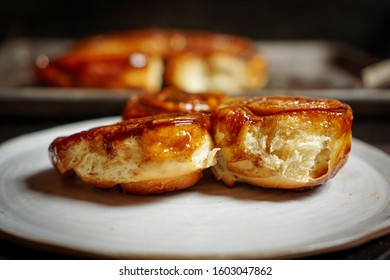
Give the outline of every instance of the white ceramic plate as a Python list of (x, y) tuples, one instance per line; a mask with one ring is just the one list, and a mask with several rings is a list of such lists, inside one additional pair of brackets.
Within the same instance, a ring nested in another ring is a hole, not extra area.
[(157, 196), (139, 196), (121, 193), (117, 190), (103, 191), (81, 183), (74, 179), (61, 178), (52, 167), (48, 155), (48, 146), (54, 138), (100, 125), (115, 122), (119, 118), (106, 118), (63, 126), (19, 137), (5, 143), (0, 148), (0, 229), (7, 234), (39, 244), (85, 254), (117, 258), (288, 258), (341, 249), (357, 245), (390, 232), (390, 156), (366, 144), (354, 139), (352, 152), (346, 166), (328, 183), (311, 191), (301, 192), (289, 192), (257, 188), (242, 184), (230, 189), (215, 181), (209, 173), (198, 185), (186, 190)]

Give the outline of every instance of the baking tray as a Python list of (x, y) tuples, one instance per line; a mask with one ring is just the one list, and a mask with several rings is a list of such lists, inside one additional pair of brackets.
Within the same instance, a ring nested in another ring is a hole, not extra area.
[[(349, 45), (338, 42), (320, 41), (260, 41), (255, 44), (265, 57), (269, 65), (269, 82), (266, 88), (250, 94), (261, 95), (299, 95), (330, 98), (336, 98), (349, 103), (353, 107), (355, 114), (390, 114), (390, 89), (367, 89), (362, 87), (361, 69), (378, 61), (378, 59), (364, 52)], [(37, 56), (43, 54), (50, 56), (55, 56), (63, 52), (74, 43), (69, 39), (33, 39), (20, 38), (7, 41), (0, 47), (0, 115), (12, 117), (53, 117), (96, 117), (120, 114), (130, 94), (138, 93), (133, 90), (92, 89), (74, 88), (57, 88), (41, 86), (35, 78), (32, 70)]]

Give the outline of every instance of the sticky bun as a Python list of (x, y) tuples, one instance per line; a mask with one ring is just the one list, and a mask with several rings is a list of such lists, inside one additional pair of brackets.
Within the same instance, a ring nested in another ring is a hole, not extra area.
[(111, 125), (99, 127), (77, 133), (67, 137), (57, 138), (51, 143), (49, 150), (52, 162), (59, 173), (65, 176), (77, 175), (82, 181), (100, 188), (111, 188), (119, 184), (125, 192), (141, 194), (155, 194), (187, 188), (195, 184), (202, 176), (202, 171), (214, 164), (216, 150), (209, 132), (210, 126), (209, 116), (201, 113), (182, 115), (178, 114), (167, 114), (157, 116), (131, 119)]
[(237, 98), (228, 102), (216, 110), (213, 115), (213, 136), (216, 146), (220, 148), (217, 163), (212, 169), (217, 178), (222, 180), (227, 186), (232, 186), (237, 182), (243, 182), (267, 188), (296, 189), (306, 189), (322, 184), (334, 176), (345, 163), (351, 148), (352, 133), (351, 128), (353, 116), (351, 108), (347, 105), (336, 100), (277, 96), (272, 97)]
[(156, 91), (165, 86), (175, 86), (185, 91), (192, 92), (211, 91), (218, 90), (233, 93), (248, 92), (263, 87), (267, 80), (267, 66), (264, 58), (250, 40), (240, 36), (198, 31), (188, 31), (173, 29), (143, 29), (123, 32), (104, 34), (83, 39), (76, 43), (74, 47), (57, 57), (49, 57), (43, 54), (37, 58), (36, 69), (36, 75), (39, 81), (50, 86), (73, 87), (122, 88), (142, 89), (149, 91)]

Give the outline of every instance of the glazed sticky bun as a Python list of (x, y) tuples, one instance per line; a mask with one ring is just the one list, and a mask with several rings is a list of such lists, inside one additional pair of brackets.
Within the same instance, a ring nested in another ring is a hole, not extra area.
[(134, 118), (111, 125), (94, 128), (90, 130), (77, 133), (70, 136), (55, 139), (51, 144), (49, 149), (52, 162), (59, 173), (65, 176), (77, 175), (82, 181), (100, 188), (111, 188), (118, 185), (126, 192), (141, 194), (155, 194), (187, 188), (195, 184), (202, 176), (202, 171), (215, 164), (215, 155), (217, 150), (214, 146), (213, 141), (209, 132), (210, 128), (209, 115), (195, 113), (182, 115), (178, 114), (167, 114), (150, 117)]
[(351, 108), (347, 105), (336, 100), (307, 98), (303, 97), (255, 97), (251, 98), (239, 98), (230, 101), (216, 110), (213, 115), (213, 136), (216, 146), (221, 149), (218, 154), (217, 164), (212, 168), (215, 175), (227, 185), (232, 186), (237, 182), (245, 182), (253, 185), (267, 188), (298, 189), (310, 188), (322, 184), (334, 176), (345, 163), (351, 148), (352, 133), (351, 128), (353, 116)]
[(37, 57), (36, 70), (37, 78), (42, 83), (50, 86), (73, 87), (122, 88), (140, 89), (150, 91), (156, 91), (165, 86), (174, 86), (188, 92), (222, 91), (232, 93), (249, 92), (265, 86), (267, 79), (267, 66), (264, 58), (259, 52), (257, 47), (248, 39), (243, 37), (217, 33), (171, 29), (145, 29), (105, 34), (82, 39), (63, 54), (56, 57), (50, 57), (44, 54)]

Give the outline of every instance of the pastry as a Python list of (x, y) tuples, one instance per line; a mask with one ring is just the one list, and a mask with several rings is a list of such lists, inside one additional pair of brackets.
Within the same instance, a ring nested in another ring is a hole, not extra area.
[(352, 133), (351, 129), (353, 116), (351, 108), (347, 105), (336, 100), (324, 99), (315, 99), (303, 97), (289, 97), (277, 96), (269, 97), (239, 98), (230, 101), (214, 111), (212, 123), (213, 127), (213, 136), (216, 146), (220, 148), (217, 163), (212, 169), (217, 178), (222, 180), (227, 186), (232, 186), (237, 182), (244, 182), (256, 186), (268, 188), (293, 189), (307, 189), (324, 183), (335, 175), (345, 163), (351, 148)]
[(195, 184), (202, 176), (202, 171), (215, 163), (216, 150), (209, 132), (210, 126), (209, 116), (204, 114), (166, 114), (157, 116), (131, 119), (111, 125), (99, 127), (77, 133), (70, 136), (57, 138), (51, 144), (49, 148), (51, 160), (58, 172), (65, 176), (77, 175), (82, 181), (100, 188), (111, 188), (119, 184), (125, 192), (141, 194), (153, 194), (167, 192), (187, 188)]
[(76, 43), (74, 47), (57, 57), (39, 56), (36, 65), (36, 76), (41, 83), (51, 86), (70, 87), (124, 88), (139, 89), (150, 91), (156, 91), (165, 86), (174, 86), (188, 92), (224, 91), (232, 94), (252, 91), (265, 86), (267, 79), (267, 66), (264, 58), (249, 39), (238, 36), (208, 32), (179, 30), (175, 29), (143, 29), (123, 32), (104, 34), (83, 39)]

